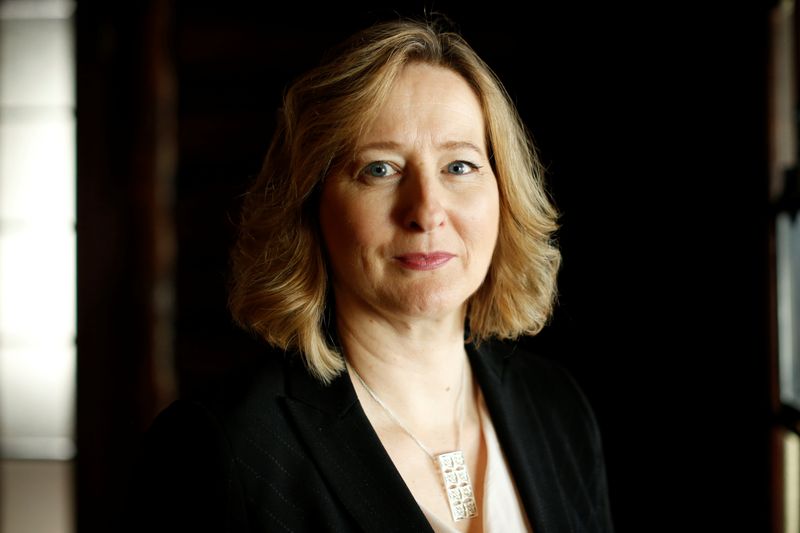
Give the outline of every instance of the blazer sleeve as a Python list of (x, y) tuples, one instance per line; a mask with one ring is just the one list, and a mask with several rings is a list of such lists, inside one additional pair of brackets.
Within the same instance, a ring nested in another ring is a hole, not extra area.
[(242, 488), (236, 476), (235, 462), (228, 443), (214, 416), (199, 404), (178, 400), (160, 413), (147, 432), (134, 470), (124, 531), (173, 532), (179, 531), (244, 533), (248, 531)]
[(585, 472), (586, 491), (592, 503), (588, 519), (591, 531), (610, 533), (614, 531), (609, 499), (606, 473), (601, 433), (592, 408), (582, 390), (570, 373), (562, 369), (566, 381), (571, 385), (583, 423), (583, 436), (589, 444), (590, 456), (584, 468)]

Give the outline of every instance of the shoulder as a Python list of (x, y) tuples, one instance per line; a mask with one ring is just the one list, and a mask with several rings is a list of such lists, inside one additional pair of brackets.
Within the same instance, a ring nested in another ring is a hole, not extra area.
[(585, 440), (599, 446), (600, 436), (592, 407), (582, 389), (568, 369), (554, 358), (538, 353), (523, 343), (506, 341), (492, 341), (481, 345), (477, 350), (488, 367), (495, 369), (502, 392), (509, 404), (513, 404), (513, 411), (523, 416), (534, 416), (546, 427), (553, 429), (555, 434), (562, 434), (566, 431), (568, 435), (582, 434)]
[(145, 436), (145, 453), (150, 452), (150, 456), (179, 453), (184, 453), (179, 462), (187, 462), (186, 453), (179, 450), (190, 450), (189, 457), (202, 455), (213, 459), (210, 463), (204, 458), (204, 465), (219, 461), (224, 462), (235, 459), (238, 465), (253, 443), (273, 443), (287, 440), (281, 435), (291, 432), (286, 413), (286, 393), (287, 373), (294, 371), (304, 372), (301, 362), (281, 352), (269, 349), (265, 351), (261, 356), (225, 373), (206, 386), (203, 391), (174, 401), (156, 417)]
[(243, 460), (243, 444), (252, 440), (259, 427), (280, 428), (280, 399), (283, 387), (283, 361), (272, 353), (266, 353), (263, 358), (226, 375), (195, 397), (176, 400), (158, 414), (143, 437), (133, 477), (131, 503), (136, 510), (131, 530), (164, 531), (188, 530), (197, 531), (240, 531), (248, 521), (241, 475)]
[(196, 392), (192, 395), (176, 400), (158, 414), (152, 423), (146, 435), (147, 440), (179, 439), (194, 438), (197, 433), (231, 435), (240, 423), (251, 424), (254, 417), (257, 419), (274, 414), (276, 405), (284, 394), (285, 384), (284, 376), (286, 363), (281, 353), (274, 353), (270, 350), (258, 357), (217, 377), (200, 391)]
[(586, 399), (580, 387), (568, 369), (554, 358), (540, 353), (520, 342), (504, 341), (492, 341), (481, 344), (476, 351), (488, 368), (493, 368), (503, 381), (503, 383), (519, 387), (541, 399), (576, 402), (580, 404), (587, 404)]
[(559, 402), (567, 402), (572, 405), (588, 409), (589, 405), (581, 387), (567, 368), (556, 359), (539, 354), (526, 347), (518, 346), (510, 356), (506, 370), (510, 379), (523, 385), (537, 396)]
[(263, 359), (229, 373), (199, 396), (176, 401), (159, 414), (146, 434), (133, 499), (137, 516), (133, 531), (267, 531), (278, 530), (307, 531), (348, 531), (353, 529), (350, 516), (341, 510), (309, 452), (309, 436), (298, 429), (298, 405), (305, 390), (319, 391), (318, 405), (337, 397), (334, 387), (322, 387), (310, 376), (299, 358), (278, 353), (264, 353)]

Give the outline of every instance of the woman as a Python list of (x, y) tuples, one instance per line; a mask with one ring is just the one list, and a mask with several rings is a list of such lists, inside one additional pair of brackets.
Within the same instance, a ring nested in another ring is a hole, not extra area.
[(244, 202), (239, 240), (233, 255), (232, 311), (236, 319), (278, 349), (237, 378), (230, 378), (213, 399), (178, 401), (159, 416), (148, 436), (137, 509), (137, 527), (149, 531), (611, 531), (599, 433), (588, 404), (569, 376), (555, 365), (498, 340), (538, 333), (551, 313), (560, 256), (550, 239), (557, 226), (532, 145), (502, 85), (462, 38), (425, 23), (402, 21), (379, 24), (352, 37), (326, 62), (295, 82), (286, 93), (281, 119), (262, 170)]

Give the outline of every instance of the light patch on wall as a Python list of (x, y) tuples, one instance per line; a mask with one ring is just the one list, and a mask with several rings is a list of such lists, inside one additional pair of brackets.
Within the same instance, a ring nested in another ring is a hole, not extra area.
[(784, 431), (784, 454), (784, 533), (796, 533), (800, 532), (800, 437), (790, 431)]
[(69, 459), (74, 455), (75, 317), (76, 242), (75, 229), (75, 112), (72, 10), (74, 3), (49, 1), (0, 1), (0, 444), (3, 458), (44, 459)]

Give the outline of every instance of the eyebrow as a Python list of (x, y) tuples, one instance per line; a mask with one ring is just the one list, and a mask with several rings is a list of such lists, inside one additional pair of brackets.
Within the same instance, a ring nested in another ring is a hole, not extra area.
[[(441, 149), (453, 150), (462, 149), (468, 149), (473, 151), (480, 155), (483, 155), (483, 151), (473, 143), (466, 141), (449, 141), (436, 145), (436, 148)], [(396, 150), (402, 147), (402, 145), (396, 142), (390, 141), (379, 141), (375, 142), (369, 143), (357, 147), (357, 152), (360, 152), (373, 149), (380, 150)]]

